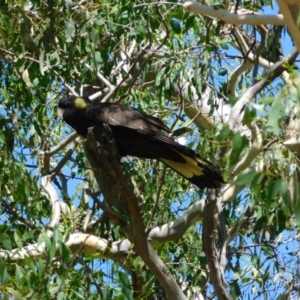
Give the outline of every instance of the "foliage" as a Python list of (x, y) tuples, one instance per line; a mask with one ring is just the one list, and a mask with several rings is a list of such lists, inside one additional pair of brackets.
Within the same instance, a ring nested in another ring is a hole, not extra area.
[[(85, 232), (110, 241), (127, 240), (126, 229), (115, 222), (102, 208), (106, 201), (120, 202), (119, 198), (110, 199), (107, 193), (110, 189), (109, 183), (100, 189), (85, 155), (82, 140), (51, 182), (59, 196), (62, 208), (59, 224), (52, 229), (53, 205), (41, 186), (42, 178), (54, 172), (72, 143), (49, 156), (46, 156), (72, 132), (56, 115), (56, 104), (61, 97), (76, 93), (88, 96), (98, 93), (101, 99), (110, 93), (111, 99), (163, 119), (187, 145), (221, 168), (228, 183), (221, 194), (224, 220), (228, 239), (224, 279), (227, 283), (226, 289), (234, 299), (279, 299), (283, 295), (299, 295), (298, 225), (300, 220), (299, 149), (299, 71), (294, 64), (282, 66), (291, 79), (288, 83), (282, 79), (272, 79), (264, 89), (258, 90), (240, 112), (241, 119), (234, 128), (230, 125), (235, 107), (242, 95), (267, 75), (267, 68), (259, 64), (258, 59), (251, 60), (251, 68), (238, 75), (234, 85), (230, 85), (234, 73), (247, 59), (247, 55), (227, 26), (208, 17), (185, 12), (180, 4), (172, 1), (165, 4), (137, 1), (31, 1), (1, 1), (0, 12), (0, 168), (1, 216), (0, 227), (0, 248), (7, 253), (37, 243), (46, 245), (46, 252), (36, 256), (28, 252), (27, 258), (15, 260), (1, 255), (0, 262), (0, 294), (3, 299), (135, 299), (167, 299), (161, 283), (134, 251), (135, 244), (125, 256), (108, 257), (71, 248), (67, 242), (73, 233), (83, 233), (88, 214), (93, 213)], [(122, 170), (129, 175), (128, 181), (135, 191), (140, 205), (146, 235), (154, 228), (179, 219), (192, 206), (205, 199), (208, 191), (197, 189), (184, 179), (158, 162), (129, 157), (122, 160)], [(174, 240), (170, 233), (166, 242), (157, 242), (155, 250), (188, 299), (200, 299), (200, 294), (211, 299), (217, 296), (202, 238), (203, 208), (188, 228)], [(259, 27), (244, 25), (243, 30), (251, 53), (274, 62), (279, 61), (278, 49), (267, 49), (280, 42), (280, 30), (269, 39), (264, 40)], [(262, 4), (247, 1), (239, 4), (254, 11), (264, 9)], [(265, 45), (250, 43), (253, 31)], [(233, 196), (227, 198), (225, 191), (231, 185), (237, 188)], [(119, 206), (114, 203), (115, 213), (129, 222)], [(249, 158), (244, 168), (236, 169), (245, 158)], [(88, 197), (88, 191), (97, 193), (98, 198)], [(216, 235), (216, 246), (221, 246), (220, 236)]]

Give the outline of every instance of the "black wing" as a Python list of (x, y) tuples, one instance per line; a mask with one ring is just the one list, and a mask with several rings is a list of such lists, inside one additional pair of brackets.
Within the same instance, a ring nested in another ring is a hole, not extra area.
[(144, 114), (132, 108), (129, 108), (121, 105), (108, 103), (100, 103), (91, 107), (87, 113), (87, 118), (94, 126), (94, 132), (96, 139), (100, 140), (100, 135), (103, 135), (102, 126), (103, 122), (109, 125), (119, 150), (120, 155), (124, 156), (128, 155), (143, 158), (157, 159), (164, 163), (178, 173), (200, 188), (208, 187), (209, 188), (218, 188), (224, 182), (220, 170), (207, 161), (202, 159), (192, 150), (178, 143), (168, 136), (163, 133), (162, 130), (170, 132), (170, 129), (159, 119), (149, 115)]
[(147, 128), (158, 131), (163, 130), (170, 133), (170, 129), (159, 119), (150, 115), (145, 114), (133, 108), (127, 107), (122, 105), (110, 103), (99, 103), (90, 107), (87, 113), (87, 118), (96, 124), (99, 123), (104, 123), (115, 126), (120, 126), (127, 127), (133, 129), (140, 129)]
[(192, 150), (178, 143), (169, 137), (159, 132), (155, 132), (150, 129), (145, 129), (141, 130), (139, 129), (135, 131), (135, 138), (126, 150), (128, 156), (129, 155), (147, 158), (154, 158), (159, 160), (187, 179), (200, 188), (219, 188), (224, 181), (223, 177), (219, 169), (214, 166), (207, 160), (203, 159)]

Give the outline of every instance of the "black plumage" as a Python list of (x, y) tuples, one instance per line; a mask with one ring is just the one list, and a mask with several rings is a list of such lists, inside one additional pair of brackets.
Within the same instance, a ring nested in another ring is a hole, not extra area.
[(100, 103), (94, 104), (86, 97), (80, 98), (71, 96), (66, 98), (61, 99), (58, 104), (58, 115), (63, 118), (65, 122), (75, 129), (77, 133), (83, 136), (87, 135), (89, 127), (94, 127), (93, 132), (96, 140), (105, 145), (107, 138), (103, 126), (104, 123), (108, 124), (121, 156), (129, 155), (142, 158), (157, 159), (165, 164), (181, 175), (200, 188), (219, 188), (224, 181), (220, 170), (206, 160), (202, 159), (192, 150), (176, 142), (170, 137), (162, 132), (170, 132), (170, 129), (159, 119), (141, 112), (135, 109), (118, 104), (110, 103)]

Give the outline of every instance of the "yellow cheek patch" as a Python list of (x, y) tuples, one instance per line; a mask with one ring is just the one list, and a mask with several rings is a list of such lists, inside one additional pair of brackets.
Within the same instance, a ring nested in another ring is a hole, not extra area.
[(87, 105), (85, 100), (82, 98), (76, 98), (75, 101), (75, 107), (79, 109), (83, 109), (86, 108)]
[(195, 176), (199, 176), (203, 174), (202, 169), (198, 166), (196, 161), (189, 157), (185, 156), (181, 154), (181, 155), (185, 160), (186, 158), (186, 163), (181, 163), (166, 159), (160, 159), (161, 161), (167, 165), (172, 168), (177, 172), (187, 178), (191, 178)]

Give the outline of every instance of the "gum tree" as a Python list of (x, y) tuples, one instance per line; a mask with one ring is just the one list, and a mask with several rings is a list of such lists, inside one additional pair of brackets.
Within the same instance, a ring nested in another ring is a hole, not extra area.
[[(296, 59), (300, 48), (299, 7), (296, 2), (280, 1), (276, 3), (267, 2), (208, 2), (204, 5), (191, 1), (180, 2), (84, 1), (19, 1), (1, 1), (0, 51), (1, 81), (0, 112), (0, 180), (1, 201), (0, 244), (0, 290), (3, 298), (64, 299), (228, 299), (265, 298), (280, 299), (299, 296), (298, 262), (299, 186), (299, 73)], [(95, 101), (118, 102), (162, 119), (173, 131), (173, 137), (222, 169), (226, 182), (220, 190), (200, 190), (158, 162), (130, 157), (118, 159), (113, 139), (110, 152), (99, 148), (91, 133), (86, 140), (78, 136), (56, 116), (57, 101), (66, 95), (88, 96)]]

